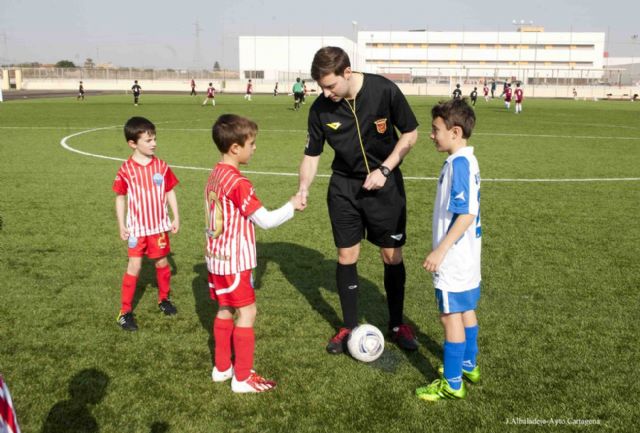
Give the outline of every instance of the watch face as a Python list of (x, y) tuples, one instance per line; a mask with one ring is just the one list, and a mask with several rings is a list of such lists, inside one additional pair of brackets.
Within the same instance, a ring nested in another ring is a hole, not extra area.
[(380, 169), (382, 173), (385, 177), (387, 177), (389, 176), (391, 172), (390, 169), (385, 166), (381, 166)]

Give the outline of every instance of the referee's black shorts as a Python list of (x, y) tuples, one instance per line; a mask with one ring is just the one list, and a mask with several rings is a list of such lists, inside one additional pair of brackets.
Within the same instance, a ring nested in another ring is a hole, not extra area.
[(358, 244), (365, 236), (368, 241), (381, 248), (397, 248), (403, 246), (406, 241), (406, 200), (403, 180), (401, 172), (396, 168), (380, 190), (369, 191), (362, 189), (364, 179), (349, 178), (335, 173), (331, 176), (327, 198), (328, 207), (335, 244), (337, 248), (347, 248)]

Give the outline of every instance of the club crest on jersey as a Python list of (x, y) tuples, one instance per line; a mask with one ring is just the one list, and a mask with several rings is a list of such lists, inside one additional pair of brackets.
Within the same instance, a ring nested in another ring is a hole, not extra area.
[(379, 134), (383, 134), (386, 132), (387, 128), (387, 119), (385, 118), (381, 119), (379, 119), (374, 122), (374, 123), (376, 126), (377, 131)]
[(339, 122), (332, 122), (327, 124), (328, 127), (334, 130), (338, 130), (338, 129), (341, 125), (341, 123)]
[(159, 173), (155, 173), (153, 176), (153, 181), (156, 186), (161, 186), (163, 181), (163, 176)]
[(157, 246), (161, 249), (162, 249), (166, 248), (167, 244), (167, 242), (166, 233), (161, 233), (159, 237), (157, 239)]
[(137, 246), (138, 242), (138, 240), (136, 236), (130, 235), (128, 239), (128, 247), (130, 248), (134, 248)]

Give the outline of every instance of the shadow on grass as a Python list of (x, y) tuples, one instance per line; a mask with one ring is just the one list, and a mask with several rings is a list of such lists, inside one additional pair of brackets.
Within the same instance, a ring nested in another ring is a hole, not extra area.
[(91, 412), (91, 406), (97, 405), (104, 399), (110, 379), (108, 375), (99, 369), (84, 369), (74, 375), (69, 384), (69, 391), (70, 399), (57, 402), (50, 410), (43, 425), (42, 433), (69, 433), (76, 432), (91, 433), (100, 431), (100, 427)]
[[(258, 253), (258, 266), (255, 272), (255, 284), (258, 289), (262, 278), (269, 261), (277, 264), (287, 280), (304, 296), (311, 307), (335, 329), (343, 325), (341, 312), (336, 310), (323, 296), (323, 291), (327, 290), (337, 295), (335, 283), (336, 258), (326, 259), (321, 252), (296, 244), (276, 242), (274, 243), (259, 243), (257, 247)], [(358, 305), (359, 323), (370, 323), (385, 332), (388, 327), (388, 313), (386, 297), (376, 284), (365, 278), (360, 272), (359, 279), (360, 284)], [(409, 362), (428, 379), (435, 378), (437, 374), (434, 368), (420, 352), (408, 353), (403, 354)], [(378, 361), (374, 362), (372, 366), (388, 372), (395, 371), (402, 357), (401, 352), (386, 350)], [(405, 321), (416, 330), (419, 342), (435, 355), (442, 358), (442, 347), (429, 336), (419, 331), (414, 322), (405, 316)]]
[(217, 309), (217, 305), (210, 297), (208, 278), (208, 272), (206, 263), (202, 262), (194, 265), (193, 270), (196, 275), (192, 281), (192, 290), (195, 302), (196, 313), (200, 321), (202, 327), (207, 331), (209, 336), (208, 341), (208, 345), (212, 360), (214, 355), (214, 342), (212, 330), (213, 322)]

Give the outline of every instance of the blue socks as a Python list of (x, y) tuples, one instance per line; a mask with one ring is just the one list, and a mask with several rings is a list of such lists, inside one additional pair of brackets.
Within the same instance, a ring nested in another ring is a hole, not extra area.
[(465, 328), (465, 334), (466, 344), (464, 353), (463, 362), (462, 366), (465, 371), (470, 371), (474, 369), (477, 363), (477, 359), (478, 350), (477, 339), (479, 327), (478, 324), (474, 326)]
[(464, 342), (457, 343), (445, 341), (444, 346), (444, 371), (443, 375), (453, 390), (459, 390), (462, 385), (462, 365), (465, 352), (466, 343)]

